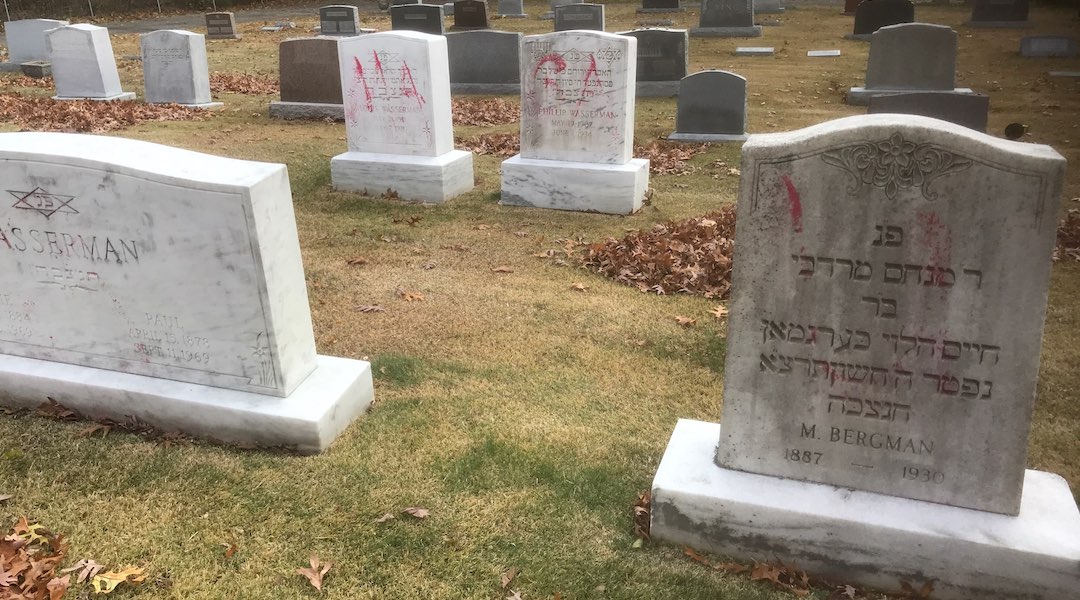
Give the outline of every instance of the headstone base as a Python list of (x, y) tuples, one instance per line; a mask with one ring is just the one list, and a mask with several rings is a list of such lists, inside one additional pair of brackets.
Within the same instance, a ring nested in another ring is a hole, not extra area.
[(78, 100), (109, 101), (119, 101), (134, 100), (137, 95), (133, 92), (123, 92), (114, 96), (102, 97), (69, 97), (53, 96), (52, 99), (61, 101)]
[[(221, 102), (210, 102), (206, 103), (184, 104), (181, 104), (178, 105), (186, 108), (204, 110), (209, 110), (216, 109), (221, 107), (225, 104)], [(147, 103), (150, 104), (157, 104), (155, 103)], [(163, 104), (168, 104), (166, 103), (160, 103)]]
[(269, 117), (287, 120), (319, 120), (330, 119), (336, 121), (344, 121), (344, 109), (342, 104), (295, 102), (271, 101), (269, 107)]
[(207, 34), (205, 40), (238, 40), (242, 39), (242, 34), (236, 33), (235, 34), (215, 35), (211, 35)]
[(755, 15), (762, 14), (782, 14), (786, 12), (785, 7), (771, 8), (764, 8), (760, 9), (755, 5), (754, 12)]
[(689, 34), (692, 37), (720, 37), (724, 38), (731, 37), (761, 37), (761, 25), (755, 25), (750, 27), (703, 27), (691, 28)]
[(1002, 28), (1013, 29), (1028, 28), (1033, 26), (1032, 21), (966, 21), (964, 25), (977, 28)]
[(675, 132), (667, 136), (668, 140), (672, 141), (693, 143), (726, 142), (741, 142), (747, 140), (749, 134), (716, 134), (686, 133)]
[(51, 76), (51, 63), (47, 61), (31, 61), (22, 63), (20, 65), (21, 72), (25, 75), (32, 78), (42, 78)]
[(886, 88), (878, 89), (869, 89), (860, 86), (850, 88), (847, 94), (846, 104), (854, 106), (868, 106), (871, 96), (924, 91), (933, 91), (945, 93), (960, 94), (974, 94), (973, 90), (969, 88), (956, 88), (952, 90), (923, 90), (901, 89), (890, 89)]
[(737, 47), (734, 53), (737, 56), (773, 56), (775, 51), (774, 47)]
[(933, 598), (941, 600), (1043, 600), (1075, 598), (1080, 587), (1080, 513), (1066, 481), (1055, 474), (1026, 470), (1020, 514), (1016, 517), (720, 468), (712, 462), (721, 432), (718, 424), (680, 419), (664, 454), (652, 486), (651, 531), (652, 539), (747, 560), (776, 559), (827, 579), (899, 593), (902, 580), (916, 588), (933, 579)]
[(21, 67), (21, 63), (8, 62), (7, 61), (3, 62), (0, 62), (0, 72), (20, 72), (22, 68)]
[(497, 15), (497, 18), (513, 18), (511, 19), (527, 18), (529, 15), (522, 13), (520, 14), (501, 14)]
[(514, 83), (451, 83), (451, 93), (454, 95), (520, 95), (521, 91), (520, 84)]
[(1048, 75), (1052, 77), (1080, 78), (1080, 71), (1049, 71)]
[(636, 9), (636, 14), (645, 14), (668, 13), (672, 13), (685, 12), (686, 9), (680, 7), (678, 8), (640, 8)]
[(553, 20), (554, 18), (554, 14), (553, 10), (548, 12), (542, 13), (539, 18), (541, 20)]
[(457, 32), (464, 31), (475, 31), (490, 30), (490, 27), (477, 27), (455, 26), (450, 26), (449, 31)]
[(856, 41), (870, 42), (873, 34), (856, 34), (850, 33), (844, 35), (843, 38), (847, 40)]
[(624, 215), (633, 213), (640, 209), (648, 187), (649, 161), (644, 159), (633, 159), (623, 165), (532, 159), (528, 159), (515, 155), (502, 163), (501, 204), (551, 209)]
[(680, 81), (638, 81), (636, 85), (636, 97), (677, 97), (679, 89)]
[(91, 419), (106, 419), (124, 423), (131, 416), (164, 431), (176, 431), (221, 442), (292, 447), (302, 453), (313, 454), (324, 450), (352, 421), (365, 412), (374, 397), (370, 362), (318, 355), (316, 369), (287, 397), (265, 395), (42, 360), (0, 355), (0, 405), (33, 408), (52, 400)]
[(335, 190), (361, 192), (378, 195), (392, 189), (400, 199), (432, 203), (441, 203), (474, 188), (473, 157), (471, 152), (453, 150), (437, 157), (357, 152), (347, 152), (333, 157), (331, 161), (332, 186)]

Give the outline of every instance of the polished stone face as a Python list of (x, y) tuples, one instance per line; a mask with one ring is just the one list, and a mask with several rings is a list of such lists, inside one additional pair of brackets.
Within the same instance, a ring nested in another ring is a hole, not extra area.
[(728, 27), (748, 27), (753, 26), (754, 16), (753, 0), (703, 0), (700, 19), (700, 27), (706, 28), (711, 27), (723, 28)]
[(948, 26), (918, 23), (909, 23), (884, 27), (876, 31), (872, 36), (866, 76), (866, 89), (954, 90), (957, 49), (957, 33)]
[(856, 7), (853, 28), (854, 35), (869, 35), (883, 27), (904, 23), (910, 23), (914, 21), (914, 4), (909, 0), (865, 0)]
[(637, 62), (637, 81), (679, 81), (688, 75), (688, 36), (686, 30), (664, 29), (642, 29), (623, 33), (638, 39)]
[(390, 10), (392, 31), (416, 31), (441, 36), (444, 32), (443, 8), (439, 6), (423, 4), (409, 4), (405, 5), (392, 6)]
[(0, 353), (277, 396), (288, 395), (315, 367), (315, 350), (288, 180), (284, 166), (227, 159), (123, 138), (44, 133), (0, 134), (0, 175), (7, 199), (0, 222), (0, 317)]
[(449, 59), (450, 83), (474, 83), (515, 84), (519, 83), (519, 57), (522, 34), (518, 32), (510, 32), (485, 30), (479, 31), (452, 32), (446, 35)]
[(744, 145), (721, 437), (716, 462), (729, 468), (1009, 514), (1018, 511), (1047, 295), (1048, 282), (1065, 160), (1048, 146), (1001, 141), (946, 122), (914, 116), (872, 115), (843, 119), (788, 133), (754, 136)]
[(554, 9), (554, 31), (584, 30), (604, 31), (605, 25), (604, 6), (601, 4), (579, 3), (560, 6)]
[(219, 12), (215, 13), (206, 13), (205, 19), (207, 30), (207, 37), (210, 39), (231, 39), (239, 37), (236, 31), (236, 27), (234, 14), (230, 12)]
[(211, 102), (205, 41), (203, 35), (185, 31), (161, 30), (142, 35), (140, 40), (144, 79), (145, 99), (151, 103), (205, 104)]
[(350, 36), (359, 34), (360, 26), (358, 11), (357, 7), (349, 5), (332, 5), (321, 7), (319, 11), (320, 19), (320, 34), (326, 36)]
[(342, 104), (342, 93), (338, 49), (339, 38), (326, 36), (284, 40), (279, 46), (279, 63), (280, 95), (282, 102), (298, 102), (332, 104)]
[(681, 82), (677, 105), (676, 128), (677, 133), (702, 134), (720, 134), (739, 135), (745, 133), (746, 121), (746, 79), (740, 75), (724, 71), (701, 71), (684, 78)]
[(116, 96), (123, 93), (107, 28), (84, 24), (75, 24), (51, 30), (46, 34), (46, 43), (52, 65), (52, 71), (58, 96), (70, 98), (104, 98)]

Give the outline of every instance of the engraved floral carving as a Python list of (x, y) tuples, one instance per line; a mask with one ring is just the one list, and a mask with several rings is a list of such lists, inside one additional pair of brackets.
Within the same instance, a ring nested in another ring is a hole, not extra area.
[(900, 190), (918, 187), (924, 198), (931, 201), (937, 199), (937, 193), (930, 189), (930, 184), (940, 176), (968, 169), (973, 162), (930, 143), (917, 144), (906, 139), (897, 131), (887, 139), (876, 142), (862, 142), (825, 153), (821, 157), (828, 164), (845, 169), (855, 180), (853, 185), (848, 188), (848, 194), (854, 194), (865, 185), (871, 185), (884, 189), (887, 198), (894, 200)]

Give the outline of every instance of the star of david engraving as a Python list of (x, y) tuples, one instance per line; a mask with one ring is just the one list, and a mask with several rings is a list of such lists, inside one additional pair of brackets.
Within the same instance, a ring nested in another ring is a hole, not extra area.
[(75, 197), (67, 195), (52, 194), (38, 187), (28, 192), (24, 191), (5, 190), (18, 200), (12, 206), (13, 208), (36, 211), (48, 218), (58, 212), (74, 214), (78, 214), (78, 211), (69, 205)]

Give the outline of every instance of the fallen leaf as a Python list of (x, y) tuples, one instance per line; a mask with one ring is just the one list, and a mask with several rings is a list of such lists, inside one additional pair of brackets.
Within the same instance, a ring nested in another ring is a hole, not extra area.
[(581, 292), (588, 292), (588, 287), (583, 284), (579, 282), (575, 282), (570, 285), (570, 289)]
[(518, 573), (518, 569), (515, 567), (513, 567), (501, 574), (500, 583), (502, 589), (506, 589)]
[(64, 573), (77, 572), (77, 583), (83, 583), (95, 576), (105, 568), (105, 565), (100, 564), (92, 559), (82, 559), (73, 566), (66, 569), (61, 570), (60, 573)]
[(400, 295), (400, 296), (404, 301), (409, 302), (415, 302), (424, 301), (425, 297), (421, 294), (416, 292), (406, 292)]
[(368, 264), (369, 260), (363, 256), (356, 256), (351, 258), (347, 259), (346, 263), (350, 266), (359, 266), (363, 265)]
[(375, 523), (383, 523), (396, 518), (394, 514), (389, 512), (374, 520)]
[(481, 230), (481, 231), (490, 229), (492, 227), (486, 224), (479, 224), (474, 228), (477, 230)]
[(136, 567), (128, 567), (119, 571), (107, 571), (94, 576), (91, 582), (91, 586), (95, 593), (101, 593), (108, 594), (114, 591), (118, 585), (125, 582), (131, 585), (137, 585), (145, 581), (146, 576), (143, 569)]
[(509, 597), (508, 595), (505, 600), (522, 600), (522, 598), (520, 594), (520, 592), (512, 591), (512, 593)]
[(226, 547), (224, 554), (224, 558), (228, 559), (233, 557), (238, 549), (237, 545), (234, 543), (222, 543), (222, 546)]
[(110, 432), (112, 427), (109, 425), (98, 423), (94, 423), (80, 430), (77, 435), (84, 437), (90, 437), (94, 434), (100, 431), (102, 435), (100, 436), (105, 437)]
[(492, 269), (492, 273), (514, 273), (513, 269), (508, 266), (499, 266)]
[(689, 547), (684, 547), (684, 554), (696, 562), (709, 566), (713, 566), (712, 565), (711, 561), (693, 549)]
[(402, 510), (402, 513), (407, 514), (415, 518), (420, 519), (424, 519), (428, 517), (430, 513), (428, 509), (420, 507), (409, 507)]
[(695, 319), (683, 316), (675, 316), (675, 319), (678, 324), (684, 327), (691, 327), (695, 325), (698, 319)]
[(355, 307), (356, 312), (367, 313), (384, 312), (384, 308), (379, 305), (359, 305)]
[(719, 305), (709, 312), (718, 319), (722, 319), (728, 315), (728, 309), (722, 305)]
[(524, 231), (518, 231), (514, 232), (515, 236), (523, 238), (528, 236), (528, 232)]
[(60, 600), (67, 590), (70, 582), (70, 575), (58, 578), (53, 578), (47, 583), (46, 588), (49, 593), (49, 600)]
[(436, 268), (437, 265), (438, 264), (432, 261), (426, 263), (422, 265), (422, 269), (426, 270), (430, 270)]
[(311, 555), (309, 558), (310, 567), (296, 569), (296, 573), (303, 576), (308, 579), (312, 586), (321, 591), (322, 588), (323, 578), (333, 565), (332, 562), (321, 563), (317, 555)]
[(11, 499), (15, 496), (8, 494), (0, 494), (0, 502), (3, 502)]

